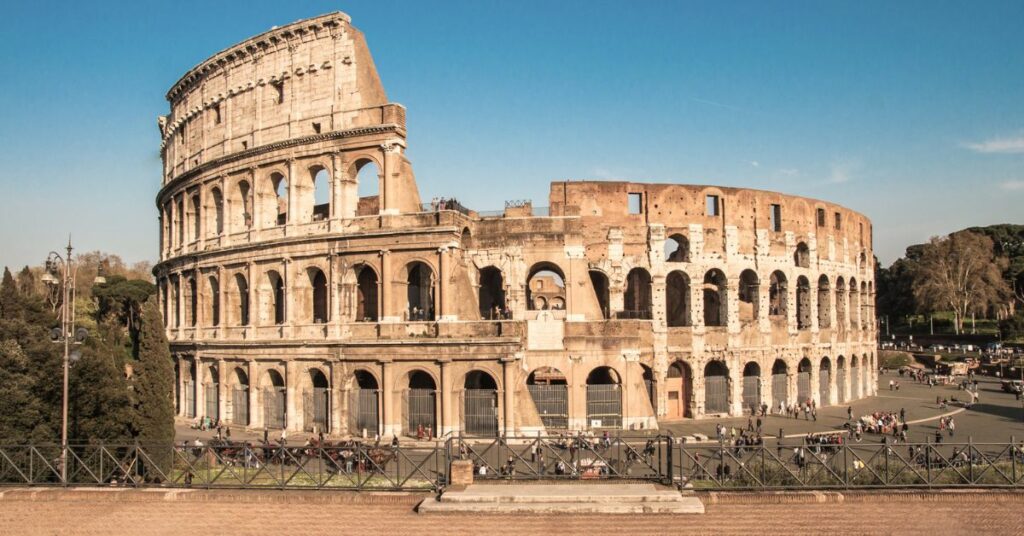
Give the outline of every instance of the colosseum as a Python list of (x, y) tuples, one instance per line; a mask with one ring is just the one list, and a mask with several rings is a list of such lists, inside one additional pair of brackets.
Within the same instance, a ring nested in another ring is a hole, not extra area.
[(178, 418), (210, 417), (238, 427), (317, 431), (333, 436), (462, 434), (484, 436), (594, 429), (640, 430), (692, 419), (743, 415), (758, 406), (809, 400), (827, 406), (870, 395), (876, 390), (876, 343), (871, 222), (862, 215), (828, 202), (765, 191), (709, 186), (572, 180), (552, 182), (546, 208), (526, 201), (506, 201), (503, 212), (479, 213), (451, 199), (422, 200), (407, 156), (406, 108), (387, 99), (364, 37), (344, 13), (333, 13), (275, 28), (217, 53), (185, 74), (167, 93), (171, 113), (160, 118), (163, 183), (156, 200), (161, 222), (160, 262), (154, 269), (176, 369)]

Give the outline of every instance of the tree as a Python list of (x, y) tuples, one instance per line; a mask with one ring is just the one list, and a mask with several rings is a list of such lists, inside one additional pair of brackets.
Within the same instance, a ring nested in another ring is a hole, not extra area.
[(40, 401), (34, 394), (35, 380), (30, 371), (30, 360), (15, 340), (5, 340), (0, 343), (0, 443), (23, 444), (52, 440), (50, 432), (43, 423)]
[(153, 463), (166, 474), (171, 464), (171, 452), (169, 448), (173, 443), (175, 433), (174, 426), (174, 373), (173, 364), (160, 312), (155, 299), (144, 302), (142, 309), (138, 362), (135, 371), (133, 384), (136, 397), (136, 421), (137, 439), (141, 445), (150, 447), (149, 452)]
[(72, 442), (100, 443), (129, 443), (133, 436), (133, 413), (132, 402), (121, 359), (117, 356), (124, 350), (112, 343), (106, 333), (101, 332), (89, 338), (81, 348), (82, 358), (71, 367), (69, 404), (69, 437)]
[(1006, 262), (1005, 257), (996, 257), (992, 240), (985, 236), (969, 232), (958, 232), (944, 238), (934, 237), (922, 249), (914, 274), (914, 296), (918, 303), (931, 312), (951, 309), (954, 313), (954, 327), (957, 334), (962, 332), (964, 319), (971, 313), (984, 312), (989, 306), (1005, 300), (1010, 292), (1002, 273)]
[(877, 305), (879, 316), (890, 316), (896, 319), (902, 318), (917, 312), (917, 304), (914, 297), (914, 273), (916, 262), (907, 258), (899, 258), (888, 268), (877, 267), (876, 272)]

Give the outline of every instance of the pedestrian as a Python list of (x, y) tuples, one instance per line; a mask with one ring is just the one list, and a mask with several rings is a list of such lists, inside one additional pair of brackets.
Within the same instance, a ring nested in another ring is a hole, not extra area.
[(756, 428), (759, 433), (762, 427), (762, 418), (760, 417), (758, 417), (756, 421)]
[(748, 417), (747, 430), (748, 432), (752, 432), (754, 429), (753, 423), (753, 419), (752, 417)]
[(812, 409), (811, 412), (812, 417), (815, 422), (817, 421), (817, 414), (816, 409)]
[(892, 391), (894, 390), (894, 381), (890, 379), (888, 383), (889, 390)]
[(949, 436), (952, 437), (954, 436), (955, 424), (955, 423), (952, 417), (950, 417), (948, 422), (948, 426)]
[(269, 439), (268, 434), (269, 436), (269, 431), (268, 427), (265, 426), (263, 432), (263, 443), (265, 444), (269, 443)]
[(935, 443), (937, 444), (941, 444), (942, 442), (942, 435), (940, 431), (941, 430), (936, 429), (934, 436), (935, 438)]
[(225, 434), (226, 440), (230, 442), (231, 436), (231, 428), (229, 427), (225, 427)]
[(811, 409), (810, 405), (804, 405), (804, 412), (805, 420), (810, 420), (810, 417)]
[(905, 408), (901, 408), (900, 411), (900, 420), (905, 423), (906, 421), (906, 413)]
[(852, 406), (848, 406), (847, 410), (848, 420), (852, 420), (853, 415), (852, 410)]

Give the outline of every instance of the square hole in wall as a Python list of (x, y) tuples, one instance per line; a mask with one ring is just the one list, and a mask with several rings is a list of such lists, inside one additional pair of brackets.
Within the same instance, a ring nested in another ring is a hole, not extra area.
[(628, 206), (629, 214), (634, 215), (642, 214), (643, 209), (642, 204), (642, 193), (628, 193)]

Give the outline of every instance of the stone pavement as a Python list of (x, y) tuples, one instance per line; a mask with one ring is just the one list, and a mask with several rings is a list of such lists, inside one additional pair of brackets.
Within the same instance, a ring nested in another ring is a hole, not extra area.
[(531, 515), (415, 514), (414, 507), (425, 496), (414, 494), (372, 494), (262, 491), (190, 491), (180, 492), (123, 490), (107, 491), (0, 491), (0, 532), (12, 536), (58, 535), (81, 536), (130, 534), (134, 536), (154, 536), (214, 534), (265, 535), (291, 534), (400, 535), (429, 534), (459, 535), (500, 534), (544, 535), (559, 534), (613, 535), (634, 534), (889, 534), (933, 536), (939, 534), (1024, 534), (1024, 516), (1018, 515), (1024, 505), (1024, 494), (1004, 492), (887, 492), (883, 493), (705, 494), (705, 515), (648, 514), (628, 516), (570, 515)]
[(417, 508), (418, 513), (435, 515), (449, 513), (516, 514), (704, 514), (704, 507), (700, 500), (691, 493), (684, 495), (675, 489), (650, 483), (549, 483), (520, 483), (513, 485), (502, 483), (474, 483), (462, 489), (449, 489), (444, 492), (438, 501), (432, 497), (425, 499)]

